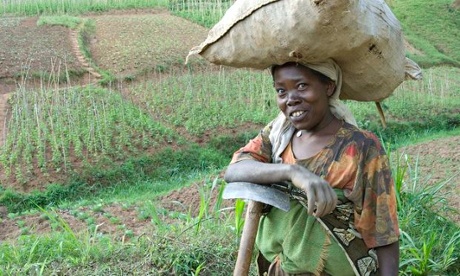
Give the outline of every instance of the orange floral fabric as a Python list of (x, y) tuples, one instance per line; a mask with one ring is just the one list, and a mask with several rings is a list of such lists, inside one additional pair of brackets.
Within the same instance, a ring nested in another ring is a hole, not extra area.
[[(360, 233), (369, 248), (387, 245), (397, 241), (399, 237), (399, 231), (396, 208), (396, 200), (394, 184), (387, 156), (378, 138), (370, 132), (363, 131), (345, 122), (334, 139), (324, 148), (313, 157), (301, 160), (295, 158), (289, 144), (281, 156), (283, 163), (298, 164), (305, 167), (314, 173), (325, 178), (333, 188), (342, 189), (346, 197), (354, 203), (354, 226)], [(273, 162), (272, 151), (273, 146), (268, 138), (271, 130), (269, 124), (260, 134), (243, 147), (234, 153), (231, 163), (233, 163), (248, 159), (257, 160), (263, 162)]]

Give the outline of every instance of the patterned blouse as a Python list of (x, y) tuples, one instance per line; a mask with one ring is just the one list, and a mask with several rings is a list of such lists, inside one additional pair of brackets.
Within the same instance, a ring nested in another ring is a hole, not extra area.
[[(304, 166), (317, 175), (324, 177), (334, 189), (339, 189), (343, 191), (343, 195), (354, 204), (354, 227), (361, 235), (368, 248), (373, 248), (390, 244), (396, 242), (399, 237), (399, 231), (396, 208), (396, 200), (394, 184), (387, 156), (378, 138), (372, 133), (361, 130), (350, 124), (344, 122), (336, 135), (322, 150), (312, 157), (302, 160), (296, 159), (292, 151), (290, 142), (283, 150), (280, 157), (282, 163), (297, 164)], [(272, 124), (269, 124), (252, 140), (245, 146), (234, 153), (231, 163), (235, 163), (244, 160), (250, 159), (268, 163), (274, 159), (272, 155), (273, 147), (269, 137), (272, 130)], [(259, 235), (261, 235), (261, 229), (267, 228), (263, 218), (259, 228)], [(296, 216), (304, 216), (309, 217), (306, 212), (297, 212)], [(293, 244), (296, 248), (299, 252), (299, 244)], [(271, 249), (265, 248), (268, 254)], [(286, 249), (275, 249), (281, 252)], [(270, 238), (270, 234), (263, 237)], [(304, 237), (307, 233), (301, 233)], [(261, 250), (262, 254), (267, 255)]]

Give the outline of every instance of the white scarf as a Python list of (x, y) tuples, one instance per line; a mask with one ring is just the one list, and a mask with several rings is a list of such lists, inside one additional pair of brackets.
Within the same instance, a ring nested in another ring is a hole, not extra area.
[(342, 102), (339, 98), (341, 92), (342, 82), (342, 72), (340, 68), (334, 60), (330, 59), (325, 60), (327, 61), (316, 63), (301, 63), (305, 66), (323, 74), (328, 77), (335, 82), (336, 87), (334, 92), (329, 98), (329, 106), (332, 112), (338, 119), (342, 119), (351, 124), (357, 126), (357, 122), (349, 108)]

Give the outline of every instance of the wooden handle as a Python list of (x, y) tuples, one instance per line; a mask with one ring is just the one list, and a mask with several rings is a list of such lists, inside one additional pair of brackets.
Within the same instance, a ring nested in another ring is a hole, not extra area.
[(375, 102), (377, 108), (381, 121), (382, 125), (384, 129), (387, 127), (385, 116), (382, 108), (380, 102)]
[(241, 239), (236, 263), (233, 275), (236, 276), (245, 276), (249, 275), (249, 271), (251, 263), (255, 240), (259, 223), (259, 221), (263, 207), (263, 203), (258, 202), (254, 201), (249, 201), (248, 207), (246, 212), (246, 216)]

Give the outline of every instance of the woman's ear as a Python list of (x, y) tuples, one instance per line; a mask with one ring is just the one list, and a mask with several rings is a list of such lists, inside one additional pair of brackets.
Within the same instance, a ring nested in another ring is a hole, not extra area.
[(330, 97), (334, 94), (336, 86), (334, 82), (332, 82), (332, 81), (328, 83), (327, 88), (327, 96)]

